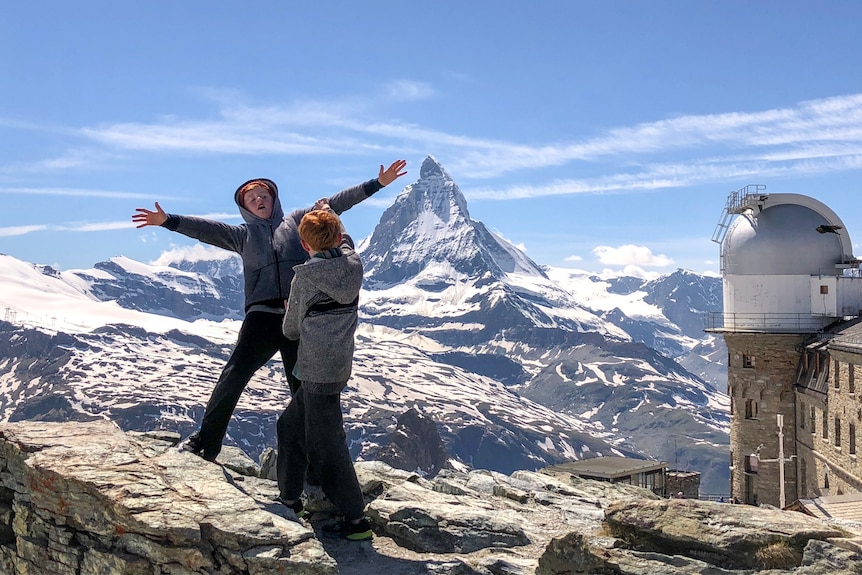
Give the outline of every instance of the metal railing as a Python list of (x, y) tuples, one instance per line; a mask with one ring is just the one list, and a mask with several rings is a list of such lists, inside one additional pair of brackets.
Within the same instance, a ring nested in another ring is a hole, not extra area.
[(725, 208), (712, 236), (712, 241), (719, 244), (723, 242), (726, 233), (734, 216), (740, 213), (746, 209), (755, 206), (762, 196), (765, 196), (766, 185), (750, 184), (740, 189), (732, 192), (728, 196)]
[(707, 312), (705, 319), (705, 331), (760, 331), (798, 333), (814, 333), (822, 331), (826, 326), (834, 322), (836, 318), (831, 316), (796, 313), (741, 313)]

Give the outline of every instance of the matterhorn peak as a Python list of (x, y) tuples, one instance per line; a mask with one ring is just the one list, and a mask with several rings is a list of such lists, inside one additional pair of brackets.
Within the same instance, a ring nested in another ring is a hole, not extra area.
[(420, 179), (428, 179), (437, 177), (441, 177), (451, 179), (442, 166), (433, 155), (428, 155), (425, 160), (424, 160), (420, 169)]
[(362, 247), (367, 283), (389, 285), (403, 282), (419, 274), (428, 268), (449, 269), (454, 273), (468, 277), (478, 277), (489, 274), (496, 278), (513, 271), (545, 276), (538, 266), (512, 245), (491, 233), (483, 224), (470, 218), (466, 200), (456, 183), (435, 158), (429, 155), (422, 163), (419, 179), (402, 190), (391, 207), (386, 210), (370, 238)]

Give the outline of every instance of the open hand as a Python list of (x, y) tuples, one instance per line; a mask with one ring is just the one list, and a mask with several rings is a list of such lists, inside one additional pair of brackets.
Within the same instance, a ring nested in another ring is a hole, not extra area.
[(137, 213), (132, 215), (132, 219), (133, 223), (138, 223), (137, 228), (141, 228), (147, 226), (161, 226), (167, 219), (167, 214), (163, 211), (158, 202), (155, 202), (156, 211), (151, 211), (145, 208), (136, 208)]
[(406, 160), (397, 160), (384, 170), (384, 166), (380, 165), (378, 180), (383, 187), (387, 186), (398, 178), (406, 174), (406, 170), (402, 171), (406, 166)]

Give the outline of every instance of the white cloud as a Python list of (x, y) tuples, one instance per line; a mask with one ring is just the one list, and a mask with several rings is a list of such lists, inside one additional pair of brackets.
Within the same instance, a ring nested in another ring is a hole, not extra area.
[(228, 250), (201, 244), (196, 244), (189, 246), (175, 246), (170, 250), (164, 252), (155, 260), (149, 263), (150, 265), (159, 266), (168, 266), (173, 263), (184, 261), (219, 260), (224, 260), (233, 257), (237, 257), (237, 254)]
[(665, 267), (670, 266), (674, 263), (672, 259), (662, 254), (658, 255), (653, 254), (649, 248), (645, 246), (639, 246), (631, 244), (627, 244), (615, 248), (610, 246), (598, 246), (591, 251), (602, 264), (619, 266), (658, 267)]
[(42, 225), (31, 225), (27, 226), (0, 227), (0, 237), (7, 237), (23, 235), (47, 229), (48, 226)]
[(117, 222), (87, 223), (80, 224), (73, 226), (57, 226), (52, 229), (63, 231), (82, 232), (91, 232), (108, 231), (133, 227), (136, 225), (130, 221), (119, 221)]
[(12, 187), (0, 188), (0, 194), (10, 194), (40, 196), (57, 196), (80, 197), (96, 197), (118, 199), (136, 199), (151, 198), (151, 194), (146, 194), (93, 189), (59, 188), (44, 187), (36, 188)]
[(578, 255), (572, 255), (565, 258), (564, 257), (564, 261), (569, 261), (573, 262), (578, 261), (582, 261), (583, 259), (584, 258)]
[(599, 167), (594, 178), (562, 179), (546, 184), (510, 186), (504, 189), (477, 189), (465, 194), (474, 199), (508, 199), (567, 194), (643, 191), (686, 186), (704, 182), (737, 181), (752, 177), (795, 176), (862, 168), (862, 93), (801, 102), (793, 106), (769, 110), (684, 116), (609, 129), (597, 136), (576, 141), (530, 144), (455, 134), (387, 117), (389, 102), (422, 100), (434, 95), (434, 86), (420, 81), (396, 80), (384, 86), (385, 97), (351, 95), (337, 101), (296, 101), (286, 104), (247, 105), (242, 95), (204, 94), (220, 108), (211, 118), (164, 117), (148, 123), (122, 123), (83, 127), (77, 133), (110, 149), (161, 152), (179, 150), (216, 154), (270, 154), (277, 155), (350, 154), (434, 150), (437, 157), (448, 157), (447, 169), (463, 180), (495, 178), (507, 173), (589, 162)]

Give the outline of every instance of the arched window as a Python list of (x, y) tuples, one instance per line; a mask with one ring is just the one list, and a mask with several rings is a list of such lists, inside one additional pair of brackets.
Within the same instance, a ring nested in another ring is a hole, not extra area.
[(756, 419), (758, 411), (758, 404), (756, 400), (751, 399), (747, 399), (745, 406), (745, 419)]

